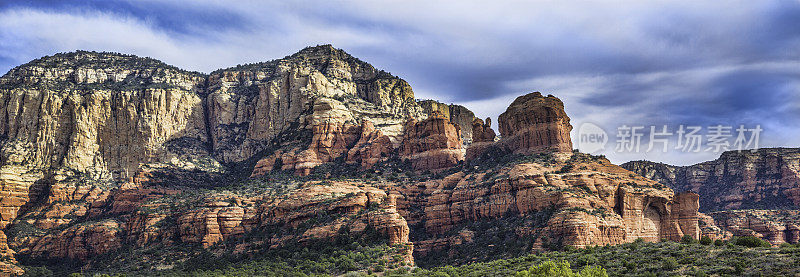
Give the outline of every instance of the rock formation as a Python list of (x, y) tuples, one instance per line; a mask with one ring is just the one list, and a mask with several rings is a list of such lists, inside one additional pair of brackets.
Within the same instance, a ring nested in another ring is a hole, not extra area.
[(417, 102), (429, 116), (435, 113), (439, 114), (452, 123), (458, 125), (461, 131), (461, 139), (465, 144), (469, 144), (473, 142), (473, 122), (476, 118), (473, 112), (463, 106), (452, 104), (446, 104), (433, 100), (425, 100)]
[(405, 132), (400, 154), (403, 159), (410, 160), (414, 170), (433, 170), (451, 167), (464, 159), (464, 151), (460, 137), (460, 128), (456, 125), (452, 123), (441, 114), (437, 113), (433, 113), (429, 118), (419, 122), (413, 119), (409, 119), (405, 126)]
[[(464, 240), (463, 234), (480, 231), (463, 227), (465, 223), (542, 214), (544, 222), (522, 224), (513, 230), (520, 238), (532, 235), (539, 248), (550, 239), (556, 239), (560, 244), (580, 247), (594, 245), (616, 244), (635, 241), (638, 237), (650, 242), (665, 239), (678, 240), (685, 234), (698, 239), (699, 231), (697, 216), (697, 195), (693, 193), (682, 194), (673, 196), (672, 191), (655, 182), (638, 177), (632, 179), (630, 172), (611, 164), (607, 160), (594, 158), (579, 154), (562, 163), (532, 162), (503, 168), (496, 172), (465, 173), (457, 172), (442, 179), (409, 185), (399, 190), (406, 197), (398, 202), (399, 210), (413, 228), (419, 228), (428, 234), (426, 240), (414, 241), (416, 251), (421, 257), (438, 248), (453, 247), (452, 241), (468, 245)], [(567, 164), (580, 169), (565, 173), (552, 173)]]
[(495, 141), (496, 136), (495, 132), (491, 128), (491, 119), (487, 117), (485, 121), (477, 118), (473, 120), (472, 124), (473, 136), (473, 141), (467, 148), (465, 156), (465, 160), (472, 160), (478, 157), (480, 154), (485, 152), (486, 148), (492, 145)]
[[(698, 235), (706, 230), (699, 225), (698, 196), (692, 193), (678, 194), (656, 182), (639, 177), (598, 157), (572, 152), (569, 120), (559, 99), (534, 93), (517, 98), (498, 120), (501, 139), (497, 141), (489, 119), (480, 120), (462, 106), (416, 101), (408, 83), (328, 45), (306, 48), (283, 59), (213, 71), (210, 75), (184, 71), (151, 59), (111, 53), (77, 52), (42, 58), (14, 69), (0, 79), (0, 158), (0, 273), (20, 273), (15, 257), (35, 259), (72, 259), (91, 269), (96, 260), (156, 246), (192, 246), (185, 249), (207, 249), (211, 253), (249, 254), (292, 245), (324, 242), (345, 237), (374, 236), (383, 246), (401, 249), (399, 262), (410, 264), (436, 250), (477, 247), (487, 239), (485, 226), (499, 226), (498, 235), (531, 244), (526, 249), (544, 249), (553, 244), (579, 246), (627, 243), (639, 238), (652, 241)], [(766, 165), (791, 168), (790, 164), (767, 158)], [(280, 170), (300, 175), (322, 172), (301, 178), (272, 172)], [(192, 254), (176, 247), (169, 254)], [(344, 170), (355, 168), (356, 172), (337, 173), (329, 168)]]
[(795, 244), (800, 242), (800, 211), (796, 210), (736, 210), (732, 211), (720, 211), (707, 214), (713, 219), (716, 225), (730, 232), (735, 236), (753, 236), (761, 238), (768, 241), (774, 245), (779, 245), (783, 243), (790, 243)]
[(327, 45), (307, 48), (291, 56), (279, 60), (242, 66), (216, 71), (210, 75), (207, 102), (213, 150), (216, 158), (224, 162), (242, 161), (269, 147), (282, 134), (297, 133), (296, 128), (310, 130), (321, 124), (341, 124), (371, 120), (382, 132), (391, 137), (398, 137), (407, 118), (423, 118), (423, 112), (416, 103), (412, 89), (406, 82), (353, 57), (341, 50)]
[[(177, 156), (187, 155), (180, 142), (204, 144), (208, 139), (205, 129), (205, 116), (201, 97), (196, 92), (205, 80), (202, 75), (167, 66), (160, 62), (131, 56), (84, 52), (76, 52), (43, 58), (13, 69), (0, 79), (0, 108), (3, 114), (0, 118), (0, 135), (9, 138), (3, 141), (2, 154), (2, 167), (20, 165), (27, 167), (18, 171), (41, 171), (58, 179), (68, 178), (76, 174), (87, 174), (94, 179), (127, 179), (138, 171), (142, 163), (168, 163)], [(174, 165), (189, 167), (193, 165)]]
[(363, 121), (361, 128), (361, 134), (359, 139), (353, 147), (348, 152), (346, 162), (352, 164), (360, 164), (362, 168), (369, 169), (383, 159), (389, 156), (394, 149), (391, 139), (380, 130), (376, 130), (373, 124), (369, 121)]
[(756, 151), (731, 151), (723, 153), (719, 159), (685, 167), (669, 165), (645, 161), (637, 161), (625, 163), (621, 166), (640, 175), (668, 185), (677, 191), (692, 191), (700, 194), (701, 211), (711, 211), (733, 209), (779, 209), (800, 207), (800, 149), (780, 148), (773, 149), (760, 149)]
[(563, 102), (559, 99), (551, 95), (544, 97), (538, 92), (534, 92), (516, 98), (508, 108), (498, 117), (501, 139), (495, 142), (495, 134), (491, 127), (491, 122), (489, 118), (484, 122), (479, 119), (473, 120), (472, 124), (473, 134), (473, 144), (466, 149), (466, 160), (472, 160), (480, 156), (491, 147), (504, 150), (512, 154), (526, 155), (540, 153), (567, 153), (572, 153), (572, 145), (570, 137), (571, 126), (569, 117), (565, 114)]
[(572, 152), (572, 144), (570, 138), (572, 127), (569, 122), (570, 118), (565, 114), (563, 102), (559, 99), (551, 95), (544, 97), (538, 91), (517, 98), (498, 118), (499, 130), (505, 145), (516, 153), (528, 154), (547, 151)]

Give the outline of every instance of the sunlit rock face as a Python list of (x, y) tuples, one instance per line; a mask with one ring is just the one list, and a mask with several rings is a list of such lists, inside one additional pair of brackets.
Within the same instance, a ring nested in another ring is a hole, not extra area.
[(440, 115), (454, 124), (458, 126), (461, 132), (461, 139), (465, 144), (469, 144), (473, 142), (473, 121), (477, 119), (472, 111), (463, 106), (452, 104), (446, 104), (433, 100), (425, 100), (417, 102), (429, 116), (435, 113)]
[[(270, 62), (253, 64), (215, 71), (210, 75), (207, 102), (213, 151), (217, 159), (226, 162), (242, 161), (274, 145), (275, 140), (287, 140), (283, 136), (299, 133), (299, 130), (314, 130), (316, 136), (326, 136), (317, 141), (328, 141), (342, 133), (339, 126), (360, 126), (362, 121), (370, 121), (380, 131), (394, 140), (402, 135), (403, 125), (408, 118), (421, 119), (425, 117), (423, 110), (417, 105), (412, 89), (405, 81), (355, 58), (340, 50), (327, 45), (307, 48), (291, 56)], [(311, 157), (309, 163), (326, 162), (326, 157)], [(336, 157), (342, 153), (319, 153), (312, 149), (312, 153)]]
[(568, 132), (572, 129), (560, 99), (535, 93), (518, 97), (498, 119), (499, 139), (490, 120), (477, 119), (466, 107), (416, 100), (409, 83), (328, 45), (307, 48), (282, 59), (218, 70), (208, 74), (184, 71), (151, 59), (112, 53), (76, 52), (46, 57), (16, 68), (0, 79), (0, 254), (0, 273), (20, 272), (14, 257), (75, 260), (91, 267), (98, 257), (155, 246), (189, 246), (204, 250), (242, 254), (299, 243), (315, 243), (344, 236), (374, 235), (380, 243), (403, 246), (399, 261), (410, 265), (434, 251), (458, 251), (458, 247), (479, 247), (484, 226), (503, 226), (496, 232), (512, 239), (531, 243), (527, 249), (543, 250), (555, 244), (581, 247), (630, 242), (640, 238), (649, 241), (699, 235), (698, 195), (691, 193), (679, 194), (657, 182), (636, 176), (602, 158), (573, 152)]
[(500, 133), (506, 146), (516, 153), (531, 153), (542, 152), (551, 150), (559, 152), (572, 152), (572, 146), (570, 135), (572, 128), (570, 124), (570, 118), (565, 114), (563, 101), (551, 95), (544, 97), (538, 91), (517, 98), (498, 118)]
[(460, 128), (456, 125), (452, 123), (441, 114), (435, 113), (428, 118), (418, 122), (412, 119), (407, 122), (405, 128), (405, 133), (400, 152), (401, 157), (411, 161), (412, 168), (416, 170), (433, 170), (451, 167), (464, 159), (464, 151), (460, 134)]

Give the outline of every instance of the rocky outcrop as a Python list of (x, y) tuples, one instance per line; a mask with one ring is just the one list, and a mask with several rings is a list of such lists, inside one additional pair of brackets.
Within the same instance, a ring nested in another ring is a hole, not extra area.
[(800, 242), (800, 211), (796, 210), (735, 210), (731, 211), (723, 211), (713, 212), (708, 214), (718, 226), (722, 228), (736, 236), (753, 236), (761, 238), (768, 241), (774, 245), (779, 245), (783, 243), (790, 243), (795, 244)]
[(491, 128), (491, 119), (487, 117), (485, 121), (477, 118), (473, 120), (472, 124), (473, 136), (473, 142), (467, 147), (465, 157), (466, 160), (472, 160), (476, 158), (481, 154), (485, 152), (488, 147), (492, 145), (495, 141), (496, 136), (495, 132)]
[(481, 120), (482, 119), (475, 118), (472, 123), (473, 137), (473, 143), (488, 142), (495, 142), (496, 135), (493, 129), (491, 129), (491, 118), (487, 117), (485, 121)]
[(227, 199), (207, 199), (203, 206), (195, 210), (181, 214), (177, 219), (178, 233), (182, 242), (193, 243), (200, 243), (204, 247), (209, 247), (232, 236), (241, 235), (253, 228), (255, 223), (253, 219), (256, 217), (256, 210), (252, 207), (252, 203), (241, 203), (241, 199), (234, 197)]
[(249, 158), (273, 145), (274, 139), (287, 140), (280, 137), (286, 134), (297, 133), (297, 128), (309, 130), (324, 124), (341, 124), (364, 120), (372, 121), (382, 132), (391, 137), (398, 137), (402, 131), (402, 126), (407, 118), (424, 118), (422, 110), (416, 103), (412, 89), (406, 82), (353, 57), (341, 50), (326, 45), (307, 48), (291, 56), (275, 61), (248, 65), (216, 71), (210, 75), (207, 101), (213, 151), (218, 159), (225, 162), (241, 161)]
[(22, 165), (31, 170), (43, 170), (48, 174), (57, 174), (56, 178), (67, 178), (75, 174), (88, 174), (95, 179), (127, 179), (137, 172), (142, 163), (169, 163), (171, 159), (186, 154), (180, 147), (169, 147), (171, 142), (179, 140), (203, 143), (207, 140), (204, 111), (201, 98), (196, 92), (204, 81), (203, 76), (173, 68), (156, 61), (130, 56), (85, 52), (77, 52), (47, 57), (13, 69), (0, 79), (0, 106), (3, 115), (0, 119), (0, 135), (7, 138), (3, 143), (3, 166)]
[(288, 149), (279, 149), (268, 156), (258, 160), (250, 177), (262, 176), (274, 170), (289, 170), (298, 175), (304, 176), (310, 174), (314, 168), (324, 163), (330, 162), (343, 156), (348, 164), (358, 164), (363, 169), (367, 169), (389, 156), (395, 149), (395, 145), (390, 137), (384, 134), (381, 130), (377, 130), (371, 121), (364, 120), (360, 126), (348, 124), (321, 123), (312, 127), (312, 138), (307, 148), (301, 147), (295, 147)]
[[(209, 75), (183, 71), (151, 59), (108, 53), (78, 52), (47, 57), (19, 67), (0, 79), (0, 228), (0, 253), (9, 267), (0, 264), (0, 271), (15, 271), (15, 254), (34, 259), (73, 259), (91, 264), (95, 257), (157, 246), (195, 246), (213, 253), (245, 254), (302, 243), (323, 243), (337, 238), (366, 236), (379, 238), (377, 243), (403, 246), (400, 260), (413, 265), (415, 256), (454, 246), (473, 247), (487, 239), (480, 226), (500, 226), (499, 234), (532, 243), (528, 249), (542, 249), (553, 244), (582, 246), (624, 243), (640, 238), (650, 241), (699, 235), (697, 194), (674, 194), (672, 190), (613, 165), (603, 158), (572, 152), (569, 134), (571, 127), (560, 99), (535, 93), (520, 97), (499, 117), (501, 139), (497, 141), (489, 119), (483, 121), (461, 106), (415, 101), (409, 84), (328, 45), (308, 48), (283, 59), (214, 71)], [(307, 176), (323, 163), (333, 167), (372, 169), (362, 178), (329, 170), (303, 178), (269, 173), (278, 169)], [(465, 155), (465, 141), (469, 143), (470, 163), (459, 166)]]
[(505, 144), (516, 153), (532, 153), (552, 150), (560, 152), (572, 152), (572, 146), (570, 135), (572, 129), (569, 118), (564, 111), (564, 106), (561, 100), (551, 95), (544, 97), (538, 91), (517, 98), (498, 118), (499, 130)]
[(464, 159), (464, 151), (460, 136), (460, 130), (458, 126), (452, 123), (440, 114), (434, 113), (427, 119), (417, 122), (416, 120), (410, 119), (405, 126), (405, 131), (400, 154), (403, 159), (411, 161), (412, 168), (415, 170), (433, 170), (451, 167)]
[(368, 169), (390, 155), (390, 153), (395, 149), (390, 137), (384, 134), (381, 130), (376, 130), (373, 124), (369, 121), (363, 121), (361, 128), (361, 134), (359, 139), (353, 147), (348, 152), (346, 162), (352, 164), (360, 164), (361, 168)]
[[(407, 185), (399, 191), (406, 197), (397, 203), (402, 214), (413, 228), (424, 228), (426, 240), (414, 243), (417, 253), (423, 256), (437, 248), (453, 246), (450, 242), (464, 243), (462, 233), (479, 230), (462, 229), (465, 223), (533, 215), (544, 217), (544, 221), (516, 227), (513, 231), (520, 236), (534, 236), (538, 248), (552, 238), (564, 245), (582, 246), (613, 244), (631, 242), (638, 238), (653, 241), (664, 239), (678, 240), (686, 234), (698, 239), (697, 206), (697, 195), (690, 193), (673, 196), (672, 191), (655, 182), (641, 178), (630, 178), (630, 172), (611, 164), (606, 160), (597, 160), (578, 154), (565, 163), (528, 163), (515, 165), (496, 172), (467, 173), (458, 172), (439, 180)], [(582, 169), (564, 173), (553, 173), (567, 163)]]
[(89, 223), (87, 224), (75, 225), (58, 233), (48, 235), (36, 241), (31, 248), (30, 254), (33, 256), (40, 256), (56, 258), (67, 258), (80, 260), (84, 260), (92, 256), (96, 256), (120, 248), (122, 244), (122, 231), (118, 222), (111, 220)]
[(417, 102), (429, 116), (435, 113), (439, 114), (454, 124), (458, 125), (461, 131), (461, 138), (464, 143), (469, 144), (473, 142), (473, 121), (477, 119), (472, 111), (462, 106), (454, 104), (446, 104), (433, 100), (425, 100)]
[(466, 152), (466, 160), (473, 160), (479, 157), (489, 149), (493, 147), (499, 151), (503, 151), (513, 154), (527, 155), (539, 153), (564, 153), (566, 158), (573, 151), (570, 136), (571, 127), (569, 118), (564, 111), (564, 106), (561, 100), (551, 95), (544, 97), (538, 92), (533, 92), (515, 99), (513, 103), (498, 118), (501, 138), (495, 142), (495, 134), (491, 127), (491, 122), (488, 117), (485, 123), (478, 119), (473, 121), (473, 144), (469, 146)]
[[(240, 195), (225, 193), (203, 194), (200, 199), (183, 199), (178, 195), (162, 195), (158, 197), (126, 197), (136, 202), (134, 210), (112, 212), (104, 201), (95, 201), (90, 207), (104, 211), (101, 217), (114, 217), (109, 219), (95, 221), (89, 217), (88, 221), (61, 229), (41, 229), (34, 226), (29, 227), (40, 231), (27, 233), (14, 229), (18, 233), (13, 242), (14, 247), (29, 257), (66, 258), (85, 261), (102, 254), (119, 249), (126, 244), (141, 247), (156, 244), (174, 244), (199, 245), (206, 248), (213, 247), (222, 241), (238, 238), (258, 230), (273, 230), (260, 239), (255, 239), (237, 247), (237, 251), (246, 251), (238, 247), (265, 244), (272, 247), (279, 247), (288, 242), (300, 242), (336, 238), (344, 230), (353, 235), (373, 230), (384, 236), (390, 244), (408, 245), (408, 251), (402, 259), (413, 264), (408, 225), (403, 217), (398, 214), (396, 207), (396, 195), (388, 194), (383, 190), (360, 183), (336, 182), (328, 183), (310, 182), (286, 195), (244, 197)], [(156, 195), (148, 188), (137, 188), (124, 192), (112, 192), (118, 199), (127, 198), (119, 195)], [(8, 249), (9, 256), (14, 254), (13, 250)]]
[(694, 165), (683, 167), (645, 161), (636, 161), (625, 163), (623, 167), (643, 176), (668, 185), (677, 191), (692, 191), (700, 194), (701, 211), (711, 211), (733, 209), (747, 209), (751, 208), (766, 209), (796, 208), (800, 206), (800, 149), (784, 148), (760, 149), (756, 151), (731, 151), (723, 153), (719, 159)]

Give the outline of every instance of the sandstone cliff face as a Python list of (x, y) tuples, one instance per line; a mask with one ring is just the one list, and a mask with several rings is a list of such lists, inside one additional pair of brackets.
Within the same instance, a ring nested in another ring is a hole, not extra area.
[(701, 210), (706, 211), (733, 209), (748, 209), (752, 208), (763, 209), (797, 208), (800, 204), (800, 149), (778, 148), (776, 149), (760, 149), (754, 152), (748, 151), (732, 151), (723, 153), (719, 159), (690, 166), (682, 167), (643, 161), (628, 162), (622, 166), (645, 177), (661, 182), (668, 185), (677, 191), (692, 191), (700, 194)]
[(485, 121), (477, 118), (473, 120), (472, 124), (473, 136), (473, 142), (467, 147), (465, 157), (466, 160), (473, 160), (486, 151), (487, 148), (494, 144), (496, 136), (495, 132), (491, 128), (491, 119), (487, 117)]
[(321, 124), (350, 124), (358, 126), (361, 120), (370, 120), (383, 132), (392, 138), (401, 135), (403, 122), (408, 118), (424, 118), (422, 110), (416, 103), (412, 89), (404, 80), (395, 77), (330, 46), (318, 46), (304, 49), (298, 53), (280, 60), (225, 69), (212, 73), (209, 77), (209, 93), (207, 101), (213, 151), (218, 159), (225, 162), (242, 161), (269, 147), (284, 132), (297, 132), (292, 129), (312, 129)]
[(458, 126), (452, 123), (440, 114), (434, 113), (428, 119), (418, 122), (416, 120), (410, 119), (405, 126), (405, 132), (400, 154), (403, 159), (410, 160), (414, 170), (433, 170), (451, 167), (464, 159), (464, 151), (460, 136), (460, 130)]
[(796, 210), (735, 210), (731, 211), (720, 211), (707, 214), (713, 218), (716, 225), (726, 230), (736, 236), (753, 236), (761, 238), (768, 241), (774, 245), (779, 245), (783, 243), (790, 243), (794, 244), (800, 242), (800, 211)]
[[(18, 255), (36, 259), (65, 258), (92, 263), (95, 258), (120, 251), (155, 246), (196, 246), (219, 252), (247, 253), (299, 243), (316, 243), (345, 235), (359, 236), (374, 232), (391, 245), (403, 245), (402, 260), (410, 264), (432, 251), (456, 246), (473, 247), (485, 239), (485, 232), (472, 223), (505, 224), (500, 233), (522, 241), (531, 241), (535, 250), (554, 243), (578, 247), (629, 242), (641, 237), (646, 240), (677, 239), (684, 235), (699, 236), (697, 194), (674, 194), (672, 190), (613, 165), (604, 159), (572, 152), (569, 136), (571, 128), (560, 99), (535, 93), (518, 98), (499, 119), (502, 140), (496, 141), (489, 119), (484, 122), (462, 107), (431, 102), (416, 103), (409, 84), (329, 46), (310, 47), (284, 59), (214, 71), (209, 76), (180, 70), (153, 60), (116, 54), (79, 52), (41, 59), (15, 69), (0, 79), (0, 190), (0, 253), (8, 267), (0, 264), (1, 272), (18, 272), (13, 258)], [(375, 177), (330, 176), (330, 180), (285, 176), (272, 171), (283, 170), (306, 176), (325, 162), (335, 166), (356, 165)], [(249, 173), (253, 161), (252, 179), (237, 180), (238, 172)], [(464, 140), (469, 142), (469, 164), (461, 163), (465, 155)], [(397, 160), (409, 160), (411, 168), (398, 165)], [(481, 161), (483, 154), (503, 156)]]
[(173, 68), (158, 62), (137, 57), (85, 52), (76, 52), (37, 60), (14, 69), (0, 79), (0, 107), (3, 115), (0, 119), (0, 135), (7, 138), (2, 143), (2, 166), (23, 166), (29, 171), (43, 171), (57, 179), (70, 177), (76, 174), (87, 174), (93, 179), (129, 178), (145, 163), (166, 163), (185, 152), (168, 147), (169, 143), (180, 140), (195, 141), (201, 144), (207, 140), (202, 99), (195, 93), (204, 80), (203, 76)]
[(559, 152), (572, 152), (572, 146), (570, 138), (571, 127), (569, 118), (564, 111), (563, 101), (551, 95), (544, 97), (538, 91), (517, 98), (498, 118), (499, 130), (505, 144), (516, 153), (522, 153), (526, 154), (553, 150)]
[[(586, 246), (625, 243), (640, 238), (650, 241), (665, 239), (677, 240), (686, 234), (698, 239), (699, 231), (697, 216), (697, 195), (692, 193), (673, 196), (672, 191), (655, 182), (641, 178), (631, 178), (629, 172), (608, 162), (576, 154), (566, 163), (541, 162), (524, 163), (490, 172), (473, 173), (457, 172), (442, 179), (402, 187), (400, 192), (406, 197), (397, 203), (402, 214), (413, 228), (422, 228), (427, 235), (421, 241), (414, 241), (417, 254), (423, 256), (436, 249), (451, 247), (455, 244), (469, 244), (467, 234), (481, 231), (463, 227), (465, 223), (541, 214), (545, 212), (544, 222), (517, 225), (513, 231), (520, 240), (535, 240), (537, 248), (556, 239), (559, 244), (582, 247)], [(567, 163), (581, 169), (565, 173), (553, 173)]]
[(417, 102), (429, 116), (435, 113), (439, 114), (452, 123), (459, 126), (461, 133), (461, 139), (465, 144), (469, 144), (473, 142), (473, 122), (476, 118), (473, 112), (463, 106), (452, 104), (446, 104), (433, 100), (425, 100)]

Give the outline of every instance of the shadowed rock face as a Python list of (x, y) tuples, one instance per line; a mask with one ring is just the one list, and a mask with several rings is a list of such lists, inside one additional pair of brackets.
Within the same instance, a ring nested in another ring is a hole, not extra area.
[(713, 218), (716, 225), (724, 229), (734, 236), (753, 236), (761, 238), (768, 241), (774, 245), (779, 245), (783, 243), (790, 243), (794, 244), (800, 242), (800, 211), (796, 210), (736, 210), (732, 211), (720, 211), (707, 214)]
[(692, 191), (700, 194), (700, 210), (707, 211), (707, 217), (700, 220), (708, 226), (702, 232), (713, 238), (728, 238), (732, 236), (757, 236), (777, 245), (785, 242), (794, 243), (798, 242), (798, 225), (800, 221), (795, 211), (785, 209), (797, 209), (800, 202), (800, 149), (778, 148), (776, 149), (760, 149), (756, 151), (733, 151), (723, 153), (719, 159), (690, 166), (676, 166), (646, 161), (634, 161), (623, 164), (623, 167), (642, 176), (668, 185), (677, 191)]
[[(698, 235), (697, 194), (675, 194), (667, 187), (633, 174), (598, 157), (571, 152), (569, 120), (559, 99), (534, 93), (517, 98), (500, 118), (501, 139), (496, 141), (489, 119), (484, 122), (462, 107), (437, 103), (418, 104), (408, 83), (328, 45), (307, 48), (283, 59), (219, 70), (208, 75), (180, 70), (151, 59), (108, 53), (78, 52), (46, 57), (14, 69), (0, 79), (0, 230), (0, 272), (18, 272), (13, 256), (73, 259), (91, 264), (94, 258), (122, 249), (134, 249), (156, 245), (187, 245), (242, 253), (284, 246), (293, 242), (310, 242), (373, 232), (390, 244), (404, 245), (401, 261), (409, 263), (434, 251), (478, 246), (483, 231), (474, 224), (512, 222), (498, 233), (532, 243), (528, 249), (542, 249), (553, 243), (577, 246), (616, 244), (641, 238), (652, 241)], [(307, 176), (321, 165), (348, 168), (376, 177), (330, 176), (336, 181), (284, 176), (279, 170)], [(419, 179), (419, 174), (429, 169), (438, 172)], [(471, 140), (467, 150), (462, 141)]]
[(780, 209), (800, 207), (800, 149), (778, 148), (775, 149), (760, 149), (754, 152), (748, 151), (732, 151), (723, 153), (719, 159), (690, 166), (674, 166), (646, 161), (635, 161), (626, 163), (621, 166), (647, 178), (661, 182), (668, 185), (677, 191), (692, 191), (700, 194), (701, 211), (711, 211), (731, 209)]

